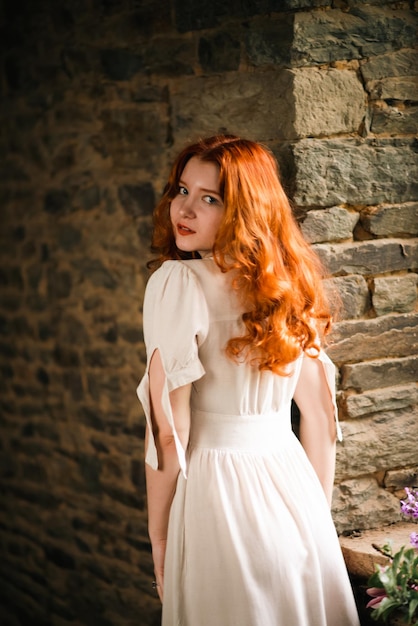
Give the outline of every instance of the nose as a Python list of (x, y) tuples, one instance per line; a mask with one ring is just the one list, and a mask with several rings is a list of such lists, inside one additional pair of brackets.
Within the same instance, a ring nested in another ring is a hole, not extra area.
[(194, 217), (195, 214), (193, 209), (193, 205), (192, 201), (190, 197), (186, 198), (188, 199), (184, 199), (179, 209), (179, 212), (180, 216), (189, 218)]

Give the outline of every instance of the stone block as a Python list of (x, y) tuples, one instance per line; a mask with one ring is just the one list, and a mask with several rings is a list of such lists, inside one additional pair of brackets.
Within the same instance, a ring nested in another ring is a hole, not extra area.
[(297, 137), (328, 135), (354, 132), (358, 131), (366, 113), (366, 96), (361, 82), (353, 71), (332, 69), (324, 70), (312, 68), (293, 70), (294, 79), (293, 88), (294, 103), (293, 103), (295, 119), (294, 124), (294, 130)]
[(354, 419), (385, 411), (394, 411), (408, 407), (418, 405), (418, 388), (415, 382), (407, 385), (393, 386), (380, 389), (371, 390), (358, 394), (351, 394), (346, 396), (342, 403), (342, 412), (345, 418), (350, 419)]
[(342, 422), (343, 442), (337, 446), (336, 483), (352, 478), (368, 475), (398, 467), (408, 467), (413, 461), (413, 451), (418, 448), (418, 432), (416, 426), (418, 414), (418, 406), (392, 411), (382, 412), (366, 418)]
[(77, 43), (70, 43), (68, 39), (62, 45), (61, 61), (63, 72), (71, 79), (75, 76), (79, 76), (89, 74), (100, 71), (101, 68), (100, 55), (96, 48), (77, 45)]
[[(400, 490), (404, 490), (405, 486), (406, 487), (414, 488), (418, 483), (418, 465), (413, 465), (410, 467), (388, 471), (385, 476), (384, 483), (386, 488), (394, 488)], [(405, 496), (405, 492), (403, 492), (402, 496)]]
[(272, 16), (252, 20), (245, 32), (242, 35), (245, 45), (246, 54), (250, 63), (255, 66), (272, 65), (279, 67), (285, 66), (289, 67), (291, 59), (291, 53), (293, 36), (294, 18), (294, 14), (285, 14), (275, 18)]
[(113, 347), (99, 348), (84, 351), (84, 355), (85, 361), (89, 366), (101, 368), (107, 367), (116, 368), (121, 367), (124, 363), (124, 356), (117, 347), (111, 346)]
[(363, 61), (360, 65), (360, 71), (367, 86), (370, 81), (377, 81), (381, 79), (386, 79), (390, 77), (410, 77), (417, 76), (418, 72), (418, 51), (414, 49), (409, 49), (405, 50), (398, 50), (387, 54), (373, 55)]
[(293, 10), (297, 9), (324, 8), (328, 8), (332, 6), (332, 0), (271, 0), (270, 6), (270, 10), (274, 11), (278, 11), (281, 9)]
[(241, 50), (241, 45), (238, 37), (233, 37), (230, 32), (215, 32), (217, 33), (207, 35), (199, 40), (198, 52), (199, 62), (204, 72), (216, 72), (233, 71), (238, 70), (240, 64)]
[(37, 294), (27, 296), (25, 300), (26, 305), (31, 311), (36, 312), (44, 311), (49, 308), (49, 301), (46, 296)]
[(101, 484), (100, 484), (102, 469), (102, 460), (96, 455), (89, 455), (84, 453), (80, 453), (78, 459), (78, 467), (82, 481), (84, 491), (95, 495), (101, 493)]
[(19, 473), (19, 465), (16, 458), (12, 453), (2, 449), (0, 452), (0, 476), (2, 480), (17, 478)]
[(332, 278), (324, 280), (324, 285), (331, 303), (334, 301), (333, 295), (336, 291), (338, 297), (336, 316), (338, 320), (342, 320), (355, 319), (363, 316), (370, 307), (370, 296), (368, 286), (364, 278), (360, 276), (355, 275), (351, 276)]
[(415, 354), (412, 356), (401, 358), (384, 359), (369, 361), (361, 363), (342, 365), (341, 372), (342, 375), (341, 384), (342, 389), (353, 389), (359, 392), (367, 390), (416, 382), (418, 375), (418, 355)]
[(15, 289), (21, 291), (24, 285), (23, 279), (22, 272), (21, 268), (17, 265), (3, 265), (0, 269), (0, 286), (8, 288)]
[[(43, 489), (38, 485), (26, 484), (24, 485), (10, 482), (9, 489), (10, 499), (22, 502), (24, 505), (35, 511), (36, 518), (40, 517), (36, 513), (36, 511), (48, 510), (55, 510), (59, 508), (62, 503), (62, 493), (58, 496), (51, 492), (51, 491), (45, 484)], [(38, 442), (31, 450), (32, 454), (38, 454), (42, 455), (42, 453), (48, 454), (48, 450), (43, 448)]]
[(78, 248), (82, 240), (82, 234), (80, 230), (72, 225), (67, 223), (67, 224), (58, 226), (57, 241), (59, 248), (66, 252), (71, 252)]
[(54, 359), (57, 364), (62, 367), (79, 367), (80, 363), (80, 358), (77, 349), (63, 345), (57, 345), (54, 350)]
[(12, 327), (11, 321), (8, 317), (4, 317), (3, 314), (0, 318), (0, 334), (6, 336), (8, 336), (11, 331)]
[(144, 464), (136, 460), (131, 460), (131, 470), (130, 475), (132, 484), (137, 488), (143, 492), (145, 492), (145, 477)]
[(60, 311), (59, 316), (52, 316), (49, 321), (50, 330), (58, 343), (62, 343), (64, 345), (72, 345), (73, 348), (82, 343), (85, 348), (90, 342), (90, 338), (89, 333), (86, 327), (86, 320), (69, 313), (61, 313)]
[(6, 364), (5, 365), (1, 365), (0, 368), (1, 375), (4, 381), (7, 379), (13, 379), (14, 375), (14, 371), (12, 367), (10, 365)]
[(98, 207), (100, 203), (102, 195), (101, 189), (97, 185), (92, 185), (85, 188), (80, 189), (77, 194), (77, 201), (83, 210), (88, 211)]
[(72, 265), (75, 270), (79, 271), (82, 276), (88, 280), (94, 285), (98, 287), (102, 287), (109, 290), (113, 290), (117, 287), (118, 282), (109, 269), (105, 267), (100, 259), (88, 258), (83, 258), (81, 259), (73, 260)]
[(105, 76), (111, 80), (118, 81), (128, 80), (143, 69), (144, 66), (142, 54), (132, 52), (130, 49), (124, 48), (115, 48), (102, 50), (100, 54), (102, 69)]
[(17, 358), (18, 352), (15, 345), (13, 341), (9, 341), (11, 342), (0, 342), (0, 356), (4, 357), (7, 359)]
[(143, 335), (141, 330), (138, 325), (120, 324), (119, 326), (119, 330), (121, 338), (125, 341), (132, 344), (137, 344), (143, 340)]
[(22, 247), (22, 258), (25, 259), (33, 258), (35, 256), (36, 252), (36, 246), (34, 241), (28, 240), (30, 241), (25, 242), (23, 246)]
[[(102, 45), (104, 41), (109, 45), (120, 46), (122, 41), (124, 46), (133, 49), (138, 45), (138, 41), (166, 32), (172, 31), (171, 6), (170, 0), (159, 0), (158, 4), (150, 0), (144, 0), (127, 4), (113, 0), (97, 0), (92, 11), (92, 19), (96, 18), (100, 24), (100, 28), (92, 28), (90, 19), (83, 20), (79, 18), (82, 14), (82, 6), (77, 1), (67, 6), (73, 12), (77, 27), (78, 40), (87, 40), (95, 46)], [(68, 29), (64, 32), (68, 35)]]
[(377, 565), (384, 566), (389, 563), (389, 559), (381, 554), (373, 548), (373, 544), (378, 546), (382, 546), (391, 541), (395, 553), (402, 547), (409, 544), (409, 536), (412, 530), (410, 522), (397, 522), (396, 524), (362, 532), (357, 532), (353, 535), (340, 537), (340, 543), (348, 571), (352, 575), (368, 579), (375, 570)]
[(27, 573), (27, 566), (19, 567), (15, 569), (16, 564), (12, 559), (8, 556), (13, 565), (6, 574), (3, 569), (1, 579), (1, 596), (2, 609), (5, 605), (5, 614), (7, 615), (8, 609), (14, 613), (14, 616), (18, 618), (16, 622), (5, 623), (5, 626), (19, 626), (23, 623), (30, 624), (34, 626), (40, 626), (46, 622), (46, 615), (44, 607), (47, 602), (46, 585), (40, 581), (36, 581), (37, 576), (31, 572)]
[(345, 480), (334, 488), (332, 508), (332, 513), (337, 532), (341, 534), (347, 531), (368, 529), (390, 524), (400, 520), (398, 500), (391, 494), (379, 487), (375, 479), (371, 477), (361, 477), (349, 480)]
[(0, 286), (4, 287), (8, 287), (15, 288), (21, 290), (24, 284), (21, 269), (18, 265), (3, 265), (0, 269)]
[(62, 377), (64, 389), (69, 392), (73, 400), (77, 402), (82, 401), (85, 395), (85, 392), (83, 384), (83, 380), (79, 372), (75, 371), (64, 371)]
[(396, 77), (392, 78), (385, 78), (378, 81), (370, 81), (367, 86), (371, 99), (380, 100), (416, 101), (418, 88), (418, 77)]
[(372, 109), (370, 127), (371, 132), (375, 134), (386, 134), (392, 136), (406, 134), (415, 134), (418, 127), (418, 107), (414, 106), (402, 107), (396, 106), (396, 103), (390, 105), (384, 103), (380, 106), (374, 106)]
[(233, 3), (226, 4), (220, 0), (211, 1), (207, 0), (197, 3), (192, 0), (175, 0), (174, 4), (175, 22), (177, 28), (179, 32), (185, 32), (193, 30), (209, 29), (219, 25), (221, 19), (233, 12)]
[(399, 205), (370, 207), (361, 212), (360, 219), (362, 228), (373, 235), (382, 236), (418, 235), (418, 202), (413, 202)]
[[(416, 157), (416, 139), (382, 139), (378, 140), (336, 139), (319, 140), (315, 139), (303, 139), (292, 147), (296, 178), (296, 190), (294, 196), (295, 203), (302, 206), (331, 206), (341, 204), (362, 204), (395, 203), (415, 201), (418, 194), (418, 161)], [(399, 176), (398, 172), (403, 172), (403, 176)]]
[(43, 385), (48, 386), (50, 382), (50, 378), (48, 373), (43, 367), (39, 367), (37, 370), (36, 375), (37, 380)]
[(116, 503), (120, 503), (127, 507), (132, 509), (141, 510), (144, 508), (144, 504), (145, 494), (140, 494), (135, 490), (130, 491), (108, 483), (103, 483), (102, 487), (105, 494), (109, 497)]
[(104, 398), (108, 398), (112, 404), (116, 406), (121, 400), (120, 378), (110, 375), (101, 371), (99, 374), (88, 373), (87, 380), (88, 391), (93, 401), (94, 402), (99, 403)]
[(402, 48), (414, 47), (416, 40), (417, 15), (412, 11), (406, 10), (394, 10), (390, 7), (361, 6), (357, 5), (349, 11), (334, 9), (327, 11), (312, 11), (300, 12), (295, 15), (294, 38), (292, 49), (293, 64), (307, 65), (329, 63), (340, 60), (361, 59), (378, 55)]
[(52, 159), (51, 168), (52, 177), (56, 178), (58, 174), (64, 173), (68, 173), (72, 172), (76, 161), (76, 146), (73, 144), (68, 144), (58, 148)]
[(118, 190), (118, 198), (123, 208), (128, 215), (135, 218), (143, 216), (152, 215), (153, 210), (155, 203), (153, 186), (149, 182), (138, 185), (127, 184), (120, 186)]
[(57, 298), (60, 299), (67, 298), (71, 294), (72, 286), (72, 274), (65, 270), (59, 271), (55, 268), (50, 268), (47, 273), (47, 287), (48, 297), (51, 299)]
[(221, 25), (232, 18), (248, 18), (259, 15), (267, 15), (271, 13), (279, 13), (306, 8), (330, 6), (332, 0), (261, 0), (253, 1), (231, 0), (227, 4), (222, 0), (202, 0), (198, 3), (194, 0), (174, 0), (175, 23), (179, 32), (186, 32), (194, 30), (210, 29)]
[(334, 275), (343, 275), (352, 274), (369, 275), (404, 270), (415, 270), (418, 265), (418, 239), (390, 240), (379, 240), (356, 243), (322, 244), (314, 244), (314, 249), (329, 272)]
[(373, 282), (372, 297), (372, 301), (375, 312), (379, 316), (394, 312), (405, 313), (414, 310), (417, 299), (417, 282), (418, 276), (415, 274), (409, 274), (404, 276), (394, 276), (375, 278)]
[(148, 103), (134, 108), (113, 108), (104, 110), (100, 115), (103, 126), (103, 131), (101, 137), (105, 150), (112, 160), (114, 168), (122, 168), (126, 170), (141, 168), (150, 174), (159, 162), (159, 158), (167, 147), (166, 143), (168, 134), (167, 104)]
[(168, 89), (167, 85), (157, 85), (151, 84), (150, 79), (141, 75), (130, 81), (126, 88), (119, 90), (119, 97), (123, 100), (128, 102), (149, 103), (156, 103), (167, 102), (168, 98)]
[(61, 131), (65, 128), (73, 130), (76, 128), (81, 131), (88, 129), (95, 123), (96, 118), (91, 106), (85, 102), (76, 102), (72, 99), (64, 100), (55, 106), (53, 112), (54, 121), (59, 127)]
[(310, 243), (316, 243), (330, 241), (335, 241), (347, 239), (351, 239), (353, 234), (353, 229), (359, 219), (359, 214), (354, 212), (350, 212), (341, 207), (332, 207), (328, 209), (318, 210), (312, 210), (308, 212), (305, 219), (300, 226), (305, 239)]
[(50, 189), (46, 194), (44, 200), (44, 211), (55, 216), (60, 216), (65, 215), (74, 211), (70, 195), (65, 189)]
[(228, 73), (221, 76), (201, 77), (180, 80), (173, 85), (171, 94), (172, 114), (172, 125), (175, 130), (173, 154), (177, 152), (186, 143), (203, 136), (227, 131), (246, 137), (264, 141), (277, 137), (286, 137), (292, 134), (293, 115), (292, 94), (293, 76), (288, 70), (280, 71), (256, 72), (247, 74)]
[(143, 54), (143, 71), (149, 74), (153, 74), (170, 77), (193, 75), (195, 65), (197, 61), (196, 48), (194, 40), (186, 39), (182, 39), (166, 35), (163, 37), (157, 37), (144, 47)]

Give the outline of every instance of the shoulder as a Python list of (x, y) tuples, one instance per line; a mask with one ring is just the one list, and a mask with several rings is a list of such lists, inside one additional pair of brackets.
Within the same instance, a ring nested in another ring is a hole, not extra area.
[(168, 260), (163, 263), (150, 277), (147, 284), (147, 290), (151, 290), (161, 288), (161, 286), (168, 286), (172, 284), (182, 284), (186, 285), (187, 283), (196, 279), (196, 275), (188, 261), (174, 260)]
[[(198, 275), (190, 261), (172, 260), (164, 262), (159, 269), (154, 272), (149, 279), (146, 288), (145, 295), (144, 306), (160, 304), (163, 307), (165, 303), (171, 307), (175, 301), (182, 300), (184, 301), (201, 299), (203, 295), (200, 282)], [(201, 262), (196, 259), (195, 264)]]
[(201, 328), (206, 328), (208, 324), (208, 309), (206, 299), (195, 273), (182, 261), (170, 261), (163, 263), (161, 267), (151, 275), (146, 288), (143, 309), (144, 328), (149, 338), (152, 328), (161, 338), (166, 331), (170, 334), (169, 341), (173, 339), (172, 335), (174, 330), (183, 336), (192, 331), (193, 336), (203, 332)]

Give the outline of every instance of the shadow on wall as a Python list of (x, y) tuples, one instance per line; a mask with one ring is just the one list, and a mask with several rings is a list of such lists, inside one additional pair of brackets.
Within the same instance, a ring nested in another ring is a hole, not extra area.
[(345, 439), (339, 448), (333, 514), (339, 532), (390, 524), (398, 519), (398, 495), (417, 476), (417, 431), (416, 344), (417, 198), (416, 13), (395, 3), (369, 5), (352, 1), (337, 9), (326, 0), (318, 7), (302, 0), (266, 1), (257, 8), (234, 0), (227, 4), (189, 0), (134, 3), (98, 0), (83, 7), (75, 0), (64, 3), (43, 2), (25, 6), (6, 0), (2, 3), (0, 194), (2, 206), (0, 336), (0, 478), (1, 482), (0, 525), (1, 548), (0, 585), (1, 621), (10, 626), (72, 624), (87, 626), (153, 625), (159, 622), (159, 604), (150, 587), (153, 576), (146, 520), (143, 460), (144, 421), (134, 391), (144, 369), (141, 317), (153, 204), (161, 193), (173, 155), (190, 139), (226, 129), (266, 143), (277, 157), (303, 231), (330, 270), (329, 287), (340, 292), (343, 308), (327, 350), (339, 370), (339, 405)]

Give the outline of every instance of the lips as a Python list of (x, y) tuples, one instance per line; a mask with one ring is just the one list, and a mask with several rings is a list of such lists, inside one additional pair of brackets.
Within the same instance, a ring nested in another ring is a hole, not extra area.
[(183, 224), (179, 223), (178, 223), (176, 229), (177, 227), (177, 232), (182, 236), (186, 236), (195, 234), (195, 231), (194, 231)]

